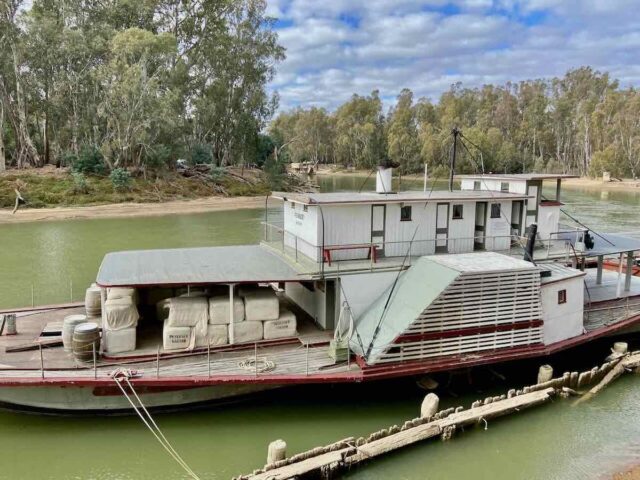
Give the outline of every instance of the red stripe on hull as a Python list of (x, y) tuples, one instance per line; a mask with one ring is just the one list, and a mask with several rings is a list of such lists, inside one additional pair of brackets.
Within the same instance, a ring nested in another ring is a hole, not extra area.
[(417, 334), (408, 334), (399, 336), (395, 341), (396, 344), (414, 342), (426, 340), (440, 339), (467, 336), (481, 334), (520, 330), (539, 327), (543, 325), (543, 320), (532, 320), (534, 321), (519, 322), (507, 324), (482, 326), (469, 328), (432, 332)]

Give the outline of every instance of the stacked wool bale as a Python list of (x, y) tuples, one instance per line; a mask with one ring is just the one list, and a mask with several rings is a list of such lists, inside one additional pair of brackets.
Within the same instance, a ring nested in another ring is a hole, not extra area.
[[(210, 345), (224, 345), (229, 343), (229, 333), (231, 320), (228, 295), (217, 295), (209, 298), (209, 314), (208, 337), (208, 341)], [(234, 315), (234, 324), (237, 325), (245, 321), (245, 309), (243, 299), (235, 297), (233, 303)]]
[[(245, 324), (251, 324), (253, 331), (260, 332), (260, 337), (269, 340), (294, 336), (296, 333), (296, 319), (294, 314), (285, 308), (280, 306), (279, 300), (274, 290), (270, 288), (242, 289), (239, 294), (244, 298), (246, 320)], [(243, 333), (242, 329), (239, 336), (237, 327), (235, 333), (236, 342), (240, 343), (243, 341), (255, 341), (253, 340), (243, 340)]]
[(165, 302), (168, 310), (168, 317), (164, 320), (163, 335), (163, 345), (165, 350), (191, 349), (197, 345), (206, 345), (207, 341), (208, 313), (208, 301), (206, 297), (174, 297)]
[(129, 288), (111, 288), (107, 290), (107, 299), (104, 305), (103, 314), (103, 350), (108, 353), (117, 353), (135, 350), (136, 346), (136, 328), (139, 318), (139, 314), (137, 308), (137, 297), (135, 289)]

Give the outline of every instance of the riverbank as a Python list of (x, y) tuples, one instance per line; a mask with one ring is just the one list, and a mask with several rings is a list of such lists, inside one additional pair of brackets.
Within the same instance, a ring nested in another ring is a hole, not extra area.
[(57, 220), (109, 218), (144, 217), (178, 214), (201, 213), (228, 210), (262, 208), (265, 203), (265, 196), (243, 196), (241, 197), (211, 197), (188, 200), (177, 200), (158, 203), (122, 203), (90, 206), (19, 209), (15, 214), (11, 214), (11, 209), (0, 209), (0, 224)]
[[(26, 202), (20, 209), (35, 209), (59, 207), (77, 207), (132, 203), (163, 203), (182, 200), (192, 200), (213, 197), (242, 197), (267, 195), (271, 189), (270, 179), (261, 170), (255, 169), (225, 168), (191, 168), (181, 171), (166, 171), (153, 175), (132, 174), (126, 185), (122, 186), (114, 185), (112, 179), (103, 175), (74, 174), (68, 169), (48, 166), (36, 169), (10, 170), (0, 174), (0, 208), (13, 209), (17, 190)], [(294, 177), (285, 177), (281, 182), (288, 185)]]
[(638, 466), (633, 467), (621, 472), (619, 472), (613, 475), (612, 480), (640, 480), (640, 465), (636, 465)]

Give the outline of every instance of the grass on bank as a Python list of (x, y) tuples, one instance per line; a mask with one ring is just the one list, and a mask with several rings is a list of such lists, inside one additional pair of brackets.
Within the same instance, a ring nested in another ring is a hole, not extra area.
[(214, 196), (258, 196), (267, 195), (270, 191), (270, 185), (261, 172), (245, 171), (244, 180), (229, 174), (224, 174), (215, 179), (205, 176), (185, 177), (176, 172), (167, 172), (157, 178), (132, 177), (128, 188), (120, 191), (116, 190), (109, 176), (86, 175), (82, 192), (70, 172), (64, 169), (13, 170), (0, 175), (0, 208), (14, 207), (16, 195), (14, 190), (18, 185), (21, 195), (26, 199), (26, 208), (38, 208), (62, 206), (80, 206), (129, 202), (146, 203), (193, 199)]

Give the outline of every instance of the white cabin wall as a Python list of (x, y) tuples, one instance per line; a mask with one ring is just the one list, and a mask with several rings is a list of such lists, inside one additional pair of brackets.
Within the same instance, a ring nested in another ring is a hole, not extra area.
[(551, 233), (557, 232), (560, 216), (560, 205), (548, 205), (540, 204), (538, 211), (538, 237), (544, 240), (551, 238)]
[[(583, 278), (581, 276), (542, 285), (541, 290), (542, 317), (544, 324), (543, 329), (544, 343), (547, 345), (577, 336), (582, 334), (584, 330), (583, 323), (584, 297)], [(558, 291), (565, 289), (567, 293), (567, 302), (562, 304), (558, 304)]]
[(485, 191), (493, 191), (500, 192), (504, 182), (509, 183), (509, 193), (526, 194), (526, 180), (505, 180), (484, 178), (484, 179), (479, 178), (475, 179), (470, 178), (468, 179), (462, 179), (461, 184), (461, 190), (474, 190), (474, 185), (476, 181), (480, 181), (480, 190)]
[(319, 230), (318, 207), (312, 206), (307, 206), (307, 211), (304, 210), (304, 205), (288, 201), (283, 205), (284, 213), (284, 241), (286, 246), (293, 248), (297, 248), (298, 252), (303, 254), (315, 261), (321, 260), (321, 253), (318, 247), (319, 243)]
[[(353, 205), (326, 205), (322, 207), (322, 212), (324, 220), (324, 245), (370, 244), (371, 240), (371, 205), (359, 204)], [(368, 252), (364, 249), (358, 249), (354, 250), (338, 250), (330, 252), (333, 260), (361, 259), (366, 259)], [(318, 245), (322, 245), (322, 222), (320, 222)]]
[[(323, 328), (330, 326), (327, 321), (326, 300), (326, 293), (319, 288), (319, 282), (314, 282), (313, 291), (309, 290), (308, 288), (297, 282), (285, 282), (285, 295), (315, 320), (316, 323)], [(327, 285), (325, 288), (329, 288)]]
[[(488, 202), (488, 214), (486, 232), (487, 241), (486, 242), (486, 250), (499, 251), (508, 250), (511, 245), (511, 240), (510, 236), (511, 232), (511, 223), (510, 225), (512, 202), (510, 201), (504, 201), (500, 202)], [(499, 218), (491, 218), (491, 205), (494, 203), (500, 203), (501, 207), (501, 214)]]
[(385, 226), (385, 256), (389, 257), (398, 256), (404, 256), (407, 252), (415, 231), (415, 240), (411, 246), (411, 256), (435, 254), (435, 225), (436, 203), (422, 203), (405, 203), (401, 205), (412, 206), (412, 221), (400, 221), (401, 204), (388, 204)]
[[(448, 241), (448, 253), (463, 253), (472, 252), (474, 248), (475, 220), (475, 202), (450, 202), (449, 212)], [(463, 214), (462, 219), (453, 219), (453, 205), (463, 205)]]

